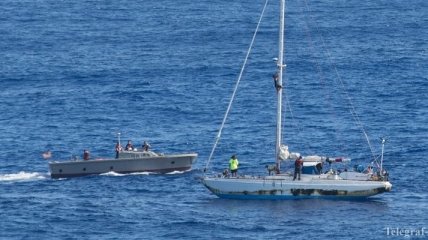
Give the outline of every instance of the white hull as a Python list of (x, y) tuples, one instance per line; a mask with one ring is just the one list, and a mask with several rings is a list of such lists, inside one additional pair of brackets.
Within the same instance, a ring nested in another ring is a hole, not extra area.
[(52, 178), (62, 178), (73, 177), (104, 173), (112, 171), (119, 173), (150, 172), (165, 173), (175, 171), (182, 171), (191, 170), (192, 164), (196, 161), (197, 153), (191, 153), (189, 154), (163, 155), (157, 156), (134, 157), (124, 158), (122, 156), (118, 159), (101, 159), (82, 161), (84, 160), (59, 162), (49, 162), (49, 167)]
[(381, 193), (390, 191), (392, 186), (389, 182), (377, 181), (364, 181), (336, 179), (330, 179), (326, 174), (316, 176), (312, 175), (303, 175), (300, 181), (297, 180), (293, 181), (291, 176), (281, 175), (277, 176), (257, 177), (224, 178), (216, 177), (206, 177), (202, 180), (204, 185), (212, 192), (219, 197), (224, 198), (251, 199), (284, 199), (307, 198), (319, 197), (324, 198), (366, 198)]
[[(276, 62), (276, 71), (273, 75), (274, 84), (277, 95), (277, 105), (275, 147), (275, 156), (276, 164), (273, 169), (268, 167), (268, 171), (279, 172), (281, 160), (292, 159), (296, 159), (296, 166), (302, 169), (302, 179), (294, 181), (290, 175), (280, 175), (261, 177), (252, 177), (248, 176), (235, 178), (225, 177), (204, 177), (202, 181), (205, 186), (217, 196), (225, 198), (256, 199), (275, 199), (323, 197), (332, 198), (365, 198), (391, 190), (392, 185), (386, 181), (374, 181), (375, 177), (367, 174), (353, 173), (345, 173), (340, 176), (333, 173), (317, 175), (322, 172), (322, 162), (332, 163), (343, 159), (331, 159), (327, 157), (311, 156), (307, 156), (304, 160), (300, 154), (293, 155), (289, 153), (287, 148), (282, 145), (282, 99), (283, 89), (288, 86), (283, 85), (283, 71), (286, 65), (284, 63), (284, 44), (285, 0), (280, 0), (279, 9), (280, 7), (279, 42), (278, 46), (279, 53)], [(249, 55), (264, 12), (267, 5), (265, 5), (254, 35), (240, 74), (237, 81), (225, 115), (207, 163), (207, 168), (219, 140), (234, 99), (245, 65)], [(383, 174), (378, 178), (387, 179), (388, 173), (382, 169), (383, 155), (383, 145), (386, 141), (382, 140), (382, 154), (380, 168), (378, 172)], [(355, 110), (351, 114), (356, 115)]]

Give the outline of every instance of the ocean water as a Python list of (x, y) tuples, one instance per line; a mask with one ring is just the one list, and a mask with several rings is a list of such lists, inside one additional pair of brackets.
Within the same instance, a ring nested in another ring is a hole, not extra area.
[[(349, 239), (428, 239), (427, 147), (428, 143), (428, 2), (421, 0), (401, 1), (311, 0), (286, 2), (286, 71), (284, 107), (293, 109), (284, 113), (284, 141), (292, 150), (303, 153), (351, 157), (355, 163), (369, 163), (371, 155), (380, 155), (380, 137), (387, 137), (384, 165), (390, 172), (393, 191), (364, 201), (336, 201), (317, 199), (282, 201), (247, 201), (219, 199), (202, 186), (198, 180), (206, 163), (263, 6), (264, 1), (188, 1), (118, 1), (84, 0), (67, 1), (37, 0), (30, 1), (2, 0), (0, 6), (0, 147), (0, 239)], [(277, 54), (278, 1), (270, 1), (221, 141), (209, 166), (210, 174), (222, 170), (231, 154), (237, 154), (241, 164), (240, 174), (265, 174), (264, 165), (273, 162), (276, 98), (271, 76), (275, 70), (273, 59)], [(117, 131), (138, 145), (147, 139), (155, 151), (168, 153), (198, 152), (198, 161), (191, 171), (166, 174), (106, 174), (77, 178), (54, 180), (49, 177), (47, 162), (40, 154), (50, 148), (54, 159), (68, 159), (88, 148), (93, 156), (113, 156)], [(371, 145), (353, 119), (349, 111), (357, 113)], [(425, 236), (415, 236), (424, 229)]]

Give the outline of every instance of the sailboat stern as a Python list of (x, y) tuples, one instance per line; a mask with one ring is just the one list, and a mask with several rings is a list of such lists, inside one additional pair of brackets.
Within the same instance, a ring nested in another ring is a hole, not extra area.
[[(283, 199), (292, 196), (286, 192), (282, 189), (274, 188), (263, 188), (260, 184), (264, 185), (256, 179), (236, 178), (221, 178), (209, 177), (202, 180), (203, 185), (214, 194), (220, 198), (237, 199)], [(258, 182), (254, 185), (251, 180), (255, 180)]]

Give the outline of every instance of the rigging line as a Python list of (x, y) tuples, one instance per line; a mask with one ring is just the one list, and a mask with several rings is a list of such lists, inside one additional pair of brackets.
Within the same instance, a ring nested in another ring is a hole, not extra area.
[[(315, 53), (314, 41), (315, 41), (312, 36), (311, 30), (309, 26), (308, 16), (310, 13), (306, 7), (306, 11), (309, 14), (305, 14), (304, 22), (305, 24), (305, 31), (308, 42), (309, 48), (312, 52), (313, 53)], [(320, 59), (314, 55), (315, 57), (315, 65), (317, 70), (318, 78), (320, 84), (324, 89), (328, 89), (326, 83), (326, 78), (324, 72), (321, 67)], [(329, 109), (330, 109), (333, 114), (333, 119), (337, 119), (339, 118), (336, 111), (333, 110), (332, 98), (331, 93), (330, 91), (326, 91), (327, 94), (322, 94), (325, 100), (328, 104)], [(339, 142), (341, 141), (338, 141), (342, 138), (339, 136), (340, 131), (338, 125), (337, 124), (333, 125), (335, 136), (335, 140), (336, 146), (337, 146), (344, 152), (346, 151), (344, 145)]]
[(236, 83), (231, 97), (225, 114), (220, 128), (216, 137), (215, 142), (212, 149), (205, 167), (204, 171), (205, 173), (208, 168), (209, 164), (220, 139), (222, 131), (232, 106), (233, 101), (234, 101), (237, 90), (247, 63), (252, 48), (261, 22), (269, 0), (266, 0), (254, 33), (244, 61), (241, 69)]
[[(339, 82), (345, 94), (347, 99), (350, 106), (351, 115), (353, 116), (354, 120), (359, 126), (365, 137), (367, 142), (373, 158), (375, 158), (375, 155), (370, 141), (364, 127), (361, 122), (355, 108), (353, 104), (350, 96), (344, 84), (342, 79), (339, 74), (335, 63), (332, 60), (332, 58), (330, 52), (326, 47), (326, 45), (323, 37), (321, 37), (321, 41), (323, 46), (326, 51), (328, 58), (329, 63), (333, 66), (335, 72), (336, 78)], [(305, 0), (305, 4), (308, 11), (309, 12), (310, 10), (307, 1)], [(318, 26), (315, 26), (317, 30), (318, 30)]]

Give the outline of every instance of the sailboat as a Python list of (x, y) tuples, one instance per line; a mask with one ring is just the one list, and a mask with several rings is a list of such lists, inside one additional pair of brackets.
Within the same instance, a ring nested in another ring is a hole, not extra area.
[[(322, 156), (305, 156), (300, 158), (299, 154), (295, 153), (290, 153), (287, 146), (282, 145), (281, 140), (282, 134), (281, 130), (282, 124), (282, 94), (283, 88), (282, 84), (284, 64), (283, 56), (284, 40), (285, 0), (280, 0), (279, 48), (277, 62), (277, 70), (274, 76), (275, 85), (277, 92), (277, 118), (275, 152), (276, 158), (276, 162), (272, 169), (276, 173), (263, 176), (230, 176), (227, 172), (218, 174), (209, 175), (207, 170), (210, 161), (221, 136), (221, 132), (225, 123), (235, 95), (240, 78), (237, 83), (212, 150), (204, 170), (204, 175), (201, 180), (204, 186), (217, 196), (223, 198), (246, 199), (275, 199), (318, 198), (333, 198), (344, 199), (351, 198), (364, 199), (379, 194), (391, 191), (392, 185), (388, 180), (388, 172), (382, 167), (385, 139), (382, 139), (382, 151), (380, 167), (375, 172), (349, 171), (339, 172), (331, 169), (323, 173), (319, 166), (326, 163), (330, 164), (347, 160), (342, 158), (334, 158)], [(295, 175), (288, 173), (281, 173), (281, 164), (282, 160), (295, 160), (297, 157), (302, 163), (297, 170), (302, 171), (300, 179), (295, 179)], [(247, 59), (260, 23), (259, 22), (247, 55)], [(267, 0), (263, 10), (262, 15), (267, 4)], [(245, 67), (246, 59), (243, 63)]]

